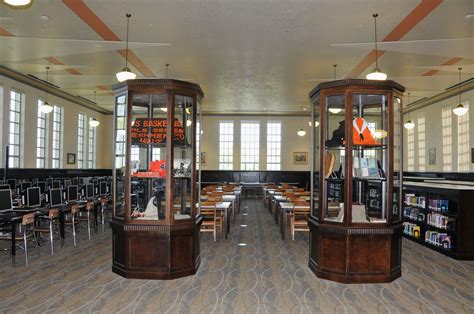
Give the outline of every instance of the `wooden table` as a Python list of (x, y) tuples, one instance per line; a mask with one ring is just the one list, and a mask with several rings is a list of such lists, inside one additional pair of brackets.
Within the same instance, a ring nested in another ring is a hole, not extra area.
[[(230, 222), (228, 218), (228, 213), (229, 209), (232, 205), (232, 202), (225, 201), (223, 202), (217, 202), (216, 205), (216, 210), (224, 211), (224, 218), (226, 226), (225, 239), (229, 238), (228, 237), (228, 233), (230, 233)], [(211, 208), (207, 206), (204, 207), (203, 205), (203, 208)], [(196, 206), (199, 206), (199, 203), (197, 203)]]
[[(285, 235), (286, 225), (287, 224), (286, 219), (286, 213), (288, 213), (292, 211), (294, 204), (289, 202), (280, 202), (278, 208), (279, 206), (280, 218), (280, 230), (283, 241), (285, 239)], [(308, 206), (296, 206), (296, 208), (309, 208), (309, 204)]]

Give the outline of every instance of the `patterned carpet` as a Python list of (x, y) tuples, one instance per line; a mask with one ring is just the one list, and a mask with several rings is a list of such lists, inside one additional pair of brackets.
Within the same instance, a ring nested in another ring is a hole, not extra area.
[[(245, 200), (242, 204), (242, 212), (233, 226), (228, 240), (220, 239), (214, 243), (210, 234), (204, 234), (201, 246), (202, 264), (196, 276), (169, 281), (127, 280), (111, 273), (111, 235), (108, 226), (105, 233), (99, 231), (90, 242), (85, 234), (78, 242), (78, 247), (73, 247), (70, 235), (64, 248), (58, 248), (54, 256), (50, 256), (47, 245), (30, 250), (30, 267), (24, 267), (24, 257), (22, 251), (18, 252), (16, 269), (12, 267), (8, 252), (0, 252), (0, 313), (86, 312), (127, 313), (133, 312), (200, 313), (372, 313), (380, 312), (401, 313), (474, 313), (474, 262), (456, 261), (404, 239), (403, 246), (402, 278), (388, 284), (368, 284), (346, 285), (318, 279), (308, 268), (308, 235), (300, 232), (294, 242), (290, 239), (282, 241), (277, 227), (272, 217), (259, 201)], [(238, 246), (242, 242), (248, 246)]]

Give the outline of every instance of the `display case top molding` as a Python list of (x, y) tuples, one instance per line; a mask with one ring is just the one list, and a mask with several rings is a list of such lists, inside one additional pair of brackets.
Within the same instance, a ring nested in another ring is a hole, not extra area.
[(113, 85), (112, 87), (115, 92), (124, 89), (146, 89), (153, 88), (176, 89), (191, 89), (195, 91), (202, 97), (204, 97), (204, 94), (201, 88), (198, 84), (179, 80), (173, 79), (136, 79), (134, 80), (129, 80), (119, 83)]
[(380, 81), (361, 79), (345, 79), (341, 80), (338, 80), (320, 83), (314, 88), (310, 92), (308, 97), (312, 98), (322, 90), (325, 89), (338, 87), (357, 88), (373, 87), (377, 88), (397, 90), (403, 93), (405, 90), (405, 88), (397, 82), (389, 80), (384, 81)]

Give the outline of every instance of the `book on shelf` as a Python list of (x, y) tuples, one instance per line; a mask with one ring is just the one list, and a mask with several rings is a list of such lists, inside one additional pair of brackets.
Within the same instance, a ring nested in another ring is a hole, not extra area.
[(439, 232), (435, 231), (426, 231), (425, 236), (425, 242), (432, 244), (436, 246), (443, 247), (444, 249), (448, 249), (452, 248), (452, 238), (446, 233)]

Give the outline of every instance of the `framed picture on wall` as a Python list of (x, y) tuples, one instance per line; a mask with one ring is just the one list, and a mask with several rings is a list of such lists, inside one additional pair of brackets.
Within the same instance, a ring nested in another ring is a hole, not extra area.
[(294, 164), (307, 164), (308, 162), (308, 152), (294, 152)]
[(429, 148), (428, 163), (430, 165), (435, 165), (436, 163), (436, 148), (431, 148), (430, 150)]
[(200, 155), (200, 164), (203, 166), (207, 165), (206, 164), (206, 152), (201, 152)]
[(76, 160), (74, 159), (76, 159), (76, 155), (73, 153), (67, 153), (67, 164), (75, 164)]

